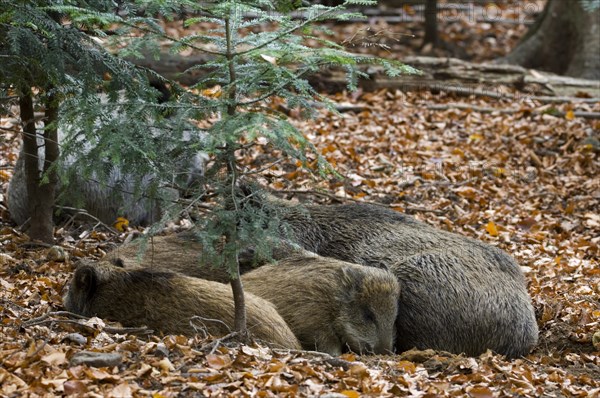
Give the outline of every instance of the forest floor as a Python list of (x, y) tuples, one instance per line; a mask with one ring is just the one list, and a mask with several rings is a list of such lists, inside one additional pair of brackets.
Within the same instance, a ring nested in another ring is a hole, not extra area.
[[(516, 258), (525, 273), (540, 329), (540, 343), (528, 356), (513, 360), (488, 352), (474, 358), (429, 351), (414, 351), (395, 356), (342, 356), (343, 362), (312, 352), (275, 351), (257, 344), (239, 345), (223, 340), (213, 352), (215, 340), (129, 333), (96, 317), (83, 322), (58, 314), (35, 320), (50, 311), (62, 311), (62, 291), (80, 257), (99, 257), (132, 232), (117, 234), (101, 228), (93, 230), (57, 229), (57, 243), (67, 254), (66, 261), (55, 248), (36, 247), (10, 223), (6, 207), (6, 190), (19, 147), (18, 133), (7, 131), (0, 141), (0, 320), (0, 397), (61, 395), (110, 396), (303, 396), (356, 397), (360, 396), (595, 397), (600, 395), (600, 346), (593, 346), (592, 337), (600, 334), (600, 121), (573, 117), (573, 110), (600, 112), (600, 105), (575, 102), (548, 106), (524, 97), (518, 101), (520, 111), (513, 114), (487, 113), (461, 109), (431, 110), (429, 105), (460, 102), (477, 107), (504, 109), (513, 104), (503, 100), (423, 91), (411, 92), (340, 93), (330, 98), (339, 104), (352, 105), (355, 111), (333, 114), (321, 109), (318, 119), (298, 122), (298, 126), (344, 178), (317, 179), (293, 163), (278, 162), (261, 173), (260, 182), (287, 198), (328, 203), (367, 201), (411, 214), (430, 225), (482, 240), (503, 249)], [(121, 354), (121, 364), (98, 368), (68, 363), (74, 354), (83, 350)], [(278, 158), (264, 146), (244, 152), (246, 164), (264, 165)], [(514, 25), (494, 24), (494, 36), (505, 39)], [(0, 127), (12, 127), (11, 119), (0, 119)], [(565, 112), (566, 117), (557, 117), (557, 110)]]

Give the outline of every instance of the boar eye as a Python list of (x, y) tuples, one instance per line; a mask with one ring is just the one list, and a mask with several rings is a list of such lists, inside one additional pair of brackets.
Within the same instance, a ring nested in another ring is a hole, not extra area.
[(363, 308), (363, 317), (366, 323), (375, 323), (376, 321), (374, 313), (368, 308), (364, 307), (366, 308)]

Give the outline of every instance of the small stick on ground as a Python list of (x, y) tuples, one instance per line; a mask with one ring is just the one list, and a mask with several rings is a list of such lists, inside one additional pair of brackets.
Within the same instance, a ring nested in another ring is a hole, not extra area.
[(153, 334), (155, 331), (144, 326), (138, 327), (120, 327), (122, 328), (106, 326), (102, 330), (111, 334), (133, 334), (140, 335)]
[(96, 222), (92, 229), (93, 231), (100, 226), (104, 227), (108, 231), (116, 235), (118, 232), (112, 227), (102, 222), (101, 220), (89, 213), (84, 209), (77, 208), (65, 206), (58, 206), (60, 209), (74, 212), (74, 214), (63, 224), (63, 228), (67, 229), (69, 227), (74, 224), (74, 220), (79, 216), (87, 217), (91, 219)]
[(90, 319), (87, 317), (83, 316), (67, 311), (56, 311), (54, 312), (49, 312), (38, 317), (26, 321), (21, 324), (22, 327), (28, 327), (36, 325), (50, 317), (57, 316), (61, 316), (70, 317), (78, 319)]
[(190, 323), (194, 329), (196, 327), (193, 322), (193, 321), (197, 320), (201, 322), (204, 328), (206, 329), (204, 322), (214, 322), (219, 323), (226, 327), (230, 332), (231, 334), (231, 330), (229, 326), (224, 322), (218, 319), (206, 318), (199, 316), (194, 316), (190, 319)]
[[(56, 316), (71, 317), (80, 320), (88, 320), (90, 318), (66, 311), (57, 311), (55, 312), (50, 312), (22, 323), (21, 327), (25, 328), (38, 325), (51, 324), (67, 324), (72, 325), (91, 333), (95, 332), (98, 330), (93, 327), (71, 319), (62, 319), (50, 318)], [(152, 334), (153, 330), (146, 327), (118, 327), (104, 326), (102, 330), (111, 334)]]
[(29, 322), (26, 324), (22, 324), (21, 327), (25, 328), (35, 326), (49, 324), (68, 324), (73, 325), (89, 333), (92, 333), (98, 331), (94, 327), (87, 325), (81, 323), (75, 320), (67, 319), (43, 319), (45, 320), (40, 320), (36, 322)]
[(201, 348), (204, 352), (210, 348), (209, 355), (210, 355), (214, 354), (220, 345), (222, 343), (227, 340), (233, 339), (237, 337), (239, 333), (234, 331), (220, 338), (216, 339), (209, 343), (205, 345)]

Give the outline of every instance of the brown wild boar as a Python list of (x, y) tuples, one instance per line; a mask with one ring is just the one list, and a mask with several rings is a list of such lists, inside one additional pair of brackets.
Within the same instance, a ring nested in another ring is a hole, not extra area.
[[(153, 237), (145, 242), (141, 239), (137, 239), (129, 243), (116, 248), (107, 254), (103, 259), (111, 261), (121, 259), (126, 269), (147, 268), (159, 269), (182, 273), (189, 276), (225, 283), (229, 282), (229, 275), (225, 269), (214, 267), (208, 264), (204, 264), (202, 256), (203, 247), (192, 233), (186, 231), (179, 234)], [(251, 269), (249, 265), (239, 270), (243, 273)], [(140, 254), (140, 249), (144, 250)]]
[(274, 216), (279, 217), (291, 234), (282, 234), (283, 240), (273, 255), (278, 259), (290, 253), (297, 255), (298, 251), (287, 242), (292, 241), (303, 249), (320, 255), (367, 266), (388, 269), (394, 273), (400, 284), (397, 322), (396, 349), (402, 351), (415, 347), (422, 349), (430, 348), (477, 356), (489, 349), (511, 358), (527, 354), (537, 342), (538, 328), (522, 271), (514, 259), (500, 249), (474, 239), (437, 229), (395, 211), (372, 205), (351, 204), (326, 206), (322, 205), (295, 206), (278, 199), (263, 198), (263, 203), (274, 207)]
[(394, 334), (399, 292), (398, 282), (393, 275), (385, 270), (360, 266), (332, 259), (313, 256), (289, 258), (272, 265), (266, 265), (243, 275), (242, 280), (245, 290), (271, 302), (290, 327), (299, 340), (304, 349), (321, 351), (337, 356), (348, 349), (358, 353), (376, 353), (381, 354), (393, 352)]
[[(118, 267), (107, 261), (93, 263), (89, 262), (79, 266), (75, 272), (64, 298), (64, 305), (67, 310), (85, 316), (97, 316), (119, 322), (126, 326), (144, 326), (167, 333), (193, 335), (196, 331), (189, 320), (194, 316), (202, 317), (202, 322), (193, 322), (204, 328), (211, 334), (216, 336), (228, 334), (232, 329), (234, 322), (234, 305), (231, 290), (228, 285), (173, 273), (146, 269), (127, 270)], [(254, 337), (281, 348), (300, 349), (299, 342), (272, 304), (265, 300), (250, 294), (245, 295), (248, 328)]]

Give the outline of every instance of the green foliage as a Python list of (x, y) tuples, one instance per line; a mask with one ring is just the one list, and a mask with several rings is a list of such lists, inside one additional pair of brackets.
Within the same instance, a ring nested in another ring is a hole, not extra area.
[[(202, 241), (207, 248), (218, 248), (225, 236), (224, 251), (214, 250), (210, 262), (224, 264), (235, 274), (237, 251), (240, 247), (252, 246), (261, 252), (267, 237), (277, 232), (279, 225), (265, 213), (243, 203), (244, 197), (236, 191), (236, 180), (249, 172), (238, 165), (236, 151), (264, 136), (274, 149), (300, 160), (306, 167), (310, 165), (323, 176), (332, 170), (302, 133), (295, 128), (286, 115), (269, 107), (269, 101), (276, 96), (284, 100), (287, 108), (298, 109), (307, 117), (315, 117), (316, 104), (334, 109), (329, 100), (316, 92), (307, 79), (310, 75), (328, 68), (339, 68), (348, 72), (348, 89), (355, 89), (359, 78), (367, 77), (358, 68), (362, 63), (382, 66), (390, 76), (415, 71), (398, 62), (349, 53), (339, 44), (318, 37), (319, 22), (356, 18), (358, 14), (345, 11), (348, 5), (374, 5), (369, 1), (348, 1), (343, 5), (332, 7), (320, 5), (302, 6), (300, 2), (289, 2), (260, 0), (252, 1), (230, 1), (187, 3), (185, 26), (195, 28), (196, 33), (178, 39), (172, 38), (151, 26), (144, 27), (146, 34), (142, 40), (149, 40), (153, 34), (156, 40), (171, 40), (173, 53), (188, 50), (211, 54), (212, 62), (194, 67), (210, 72), (192, 88), (202, 93), (220, 86), (220, 96), (189, 98), (198, 118), (215, 120), (208, 132), (204, 150), (215, 160), (208, 174), (208, 181), (219, 197), (221, 206), (202, 224)], [(145, 1), (150, 10), (157, 9)], [(207, 259), (211, 257), (209, 249), (205, 254)]]
[[(2, 64), (0, 71), (0, 96), (8, 100), (0, 101), (0, 112), (7, 112), (9, 106), (16, 96), (27, 95), (33, 87), (38, 107), (49, 94), (61, 101), (59, 130), (72, 133), (64, 142), (61, 161), (74, 165), (70, 168), (54, 166), (54, 170), (60, 171), (64, 186), (70, 181), (80, 181), (75, 175), (105, 183), (115, 172), (115, 165), (139, 169), (139, 175), (149, 174), (158, 159), (153, 147), (157, 143), (148, 139), (148, 124), (161, 123), (160, 110), (156, 105), (157, 91), (148, 85), (148, 79), (152, 75), (108, 51), (106, 44), (109, 40), (107, 29), (115, 27), (114, 35), (125, 35), (136, 23), (157, 26), (151, 18), (128, 18), (121, 16), (122, 10), (116, 10), (114, 1), (0, 1), (0, 57)], [(158, 191), (158, 182), (145, 183), (146, 194)], [(141, 183), (128, 188), (141, 195)], [(38, 127), (38, 136), (44, 135), (44, 128)], [(97, 95), (99, 91), (106, 93), (101, 97)], [(77, 193), (77, 187), (69, 192)], [(128, 134), (120, 134), (127, 129)]]
[[(280, 227), (264, 210), (244, 205), (244, 196), (236, 190), (237, 180), (256, 171), (244, 169), (238, 162), (239, 151), (265, 138), (273, 149), (300, 160), (306, 167), (323, 175), (333, 171), (302, 133), (294, 127), (287, 115), (271, 108), (270, 102), (275, 96), (284, 100), (288, 109), (298, 109), (305, 117), (313, 117), (319, 105), (334, 110), (333, 104), (313, 88), (307, 80), (310, 75), (333, 67), (347, 71), (349, 90), (355, 89), (359, 78), (367, 77), (357, 68), (362, 64), (379, 65), (391, 76), (416, 71), (396, 61), (348, 53), (343, 46), (321, 37), (323, 21), (341, 21), (358, 17), (347, 6), (376, 4), (371, 1), (348, 0), (340, 6), (308, 5), (298, 0), (251, 0), (237, 1), (143, 0), (120, 2), (118, 10), (112, 1), (7, 1), (0, 14), (0, 56), (7, 59), (7, 67), (0, 69), (0, 79), (5, 87), (53, 87), (62, 99), (60, 127), (69, 133), (63, 144), (64, 158), (73, 166), (61, 178), (65, 183), (77, 175), (108, 182), (117, 171), (134, 175), (136, 195), (163, 195), (168, 218), (182, 209), (181, 204), (169, 202), (166, 187), (182, 188), (181, 172), (187, 167), (180, 162), (203, 150), (211, 157), (211, 166), (206, 175), (206, 185), (193, 193), (194, 200), (205, 194), (205, 188), (217, 195), (219, 207), (201, 222), (202, 238), (210, 262), (228, 266), (235, 278), (239, 247), (252, 246), (263, 252), (269, 237)], [(191, 68), (205, 70), (204, 77), (189, 90), (172, 83), (174, 99), (159, 106), (155, 100), (157, 92), (148, 86), (148, 77), (161, 79), (150, 71), (141, 71), (125, 60), (127, 56), (158, 55), (159, 43), (169, 43), (172, 53), (189, 50), (210, 55), (211, 61)], [(173, 18), (174, 15), (185, 15), (184, 25), (194, 29), (194, 33), (181, 38), (169, 37), (155, 17)], [(203, 134), (192, 124), (196, 121), (212, 122)], [(224, 251), (217, 250), (224, 241)], [(207, 94), (211, 89), (219, 95)], [(106, 94), (99, 97), (99, 88)]]
[[(109, 55), (87, 32), (115, 22), (115, 16), (108, 11), (112, 2), (106, 1), (93, 2), (93, 6), (87, 2), (77, 2), (90, 9), (68, 5), (75, 2), (29, 1), (2, 1), (2, 10), (0, 14), (0, 55), (3, 60), (3, 66), (0, 70), (0, 79), (4, 87), (11, 85), (18, 90), (35, 86), (42, 88), (52, 85), (57, 87), (68, 86), (92, 87), (100, 83), (104, 72), (113, 72), (117, 80), (115, 84), (131, 87), (131, 71), (118, 59)], [(62, 22), (65, 17), (72, 18), (69, 24)]]

